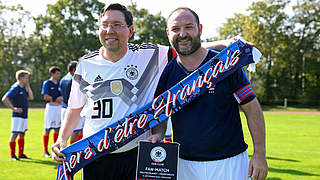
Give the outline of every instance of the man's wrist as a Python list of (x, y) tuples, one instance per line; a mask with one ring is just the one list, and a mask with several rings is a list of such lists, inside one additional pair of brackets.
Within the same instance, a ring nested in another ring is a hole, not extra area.
[(256, 154), (266, 156), (266, 151), (264, 146), (260, 145), (255, 145), (254, 148), (254, 154)]

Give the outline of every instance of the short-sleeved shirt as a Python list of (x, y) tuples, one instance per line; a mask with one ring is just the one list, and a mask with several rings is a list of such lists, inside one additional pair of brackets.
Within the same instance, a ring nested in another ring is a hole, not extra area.
[(63, 108), (67, 108), (68, 106), (68, 101), (71, 89), (72, 80), (72, 76), (69, 72), (68, 74), (64, 76), (61, 80), (59, 84), (59, 90), (62, 96), (62, 106)]
[(52, 82), (49, 78), (48, 80), (44, 81), (42, 87), (41, 95), (47, 94), (47, 95), (51, 96), (53, 101), (55, 101), (60, 95), (61, 97), (61, 94), (59, 90), (58, 91), (59, 81), (56, 83)]
[[(248, 79), (242, 68), (241, 68), (208, 90), (204, 86), (200, 91), (200, 96), (195, 99), (180, 110), (171, 116), (173, 128), (173, 141), (180, 143), (180, 157), (187, 160), (202, 161), (207, 161), (227, 158), (238, 154), (246, 150), (247, 145), (244, 141), (238, 105), (247, 103), (256, 97), (253, 92)], [(173, 86), (184, 78), (189, 74), (183, 66), (175, 58), (166, 67), (161, 76), (155, 95), (157, 96)], [(207, 56), (202, 64), (203, 64), (216, 55), (216, 52), (210, 51)]]
[[(101, 54), (101, 51), (95, 51), (85, 56), (79, 61), (78, 66), (75, 72), (68, 104), (70, 108), (79, 108), (84, 106), (81, 115), (86, 117), (84, 128), (84, 137), (91, 135), (108, 125), (110, 125), (133, 112), (153, 99), (154, 94), (160, 75), (168, 61), (168, 47), (154, 44), (144, 44), (140, 45), (130, 44), (127, 53), (121, 59), (114, 63), (104, 59)], [(146, 138), (151, 134), (148, 132), (119, 149), (118, 152), (126, 151), (136, 146), (135, 141)]]
[(16, 117), (27, 118), (28, 116), (28, 94), (25, 88), (18, 85), (18, 83), (14, 83), (9, 90), (9, 91), (4, 95), (8, 97), (14, 107), (22, 108), (24, 112), (20, 113), (14, 112), (12, 113), (12, 117)]

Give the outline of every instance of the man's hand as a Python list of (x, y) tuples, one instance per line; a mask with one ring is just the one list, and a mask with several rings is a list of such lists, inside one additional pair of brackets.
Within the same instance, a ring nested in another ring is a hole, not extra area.
[(20, 113), (24, 112), (23, 111), (23, 109), (21, 108), (14, 107), (13, 110), (13, 112)]
[(55, 101), (56, 103), (61, 104), (62, 102), (62, 96), (61, 96), (57, 97), (57, 99)]
[(242, 36), (238, 35), (236, 36), (226, 40), (226, 46), (228, 46), (235, 42), (235, 41), (240, 40), (245, 44), (251, 46), (255, 46), (255, 44), (251, 42), (244, 40), (244, 38)]
[(206, 48), (213, 49), (220, 51), (221, 51), (233, 43), (240, 39), (244, 44), (251, 46), (255, 46), (255, 44), (247, 41), (243, 39), (244, 38), (239, 35), (236, 36), (229, 39), (224, 40), (220, 40), (211, 42), (202, 42), (202, 46)]
[(25, 85), (26, 89), (30, 88), (30, 84), (28, 78), (25, 82)]
[(58, 139), (55, 144), (54, 143), (51, 147), (52, 157), (53, 161), (57, 162), (61, 165), (64, 160), (65, 156), (65, 154), (61, 153), (61, 150), (65, 148), (67, 143), (64, 141)]
[(153, 143), (162, 142), (163, 140), (163, 136), (162, 138), (161, 134), (154, 134), (150, 136), (146, 139), (149, 141)]
[(251, 158), (249, 166), (249, 170), (248, 177), (252, 177), (252, 180), (265, 180), (267, 176), (268, 172), (268, 170), (266, 158), (264, 155), (259, 155), (258, 153), (254, 153), (252, 157)]

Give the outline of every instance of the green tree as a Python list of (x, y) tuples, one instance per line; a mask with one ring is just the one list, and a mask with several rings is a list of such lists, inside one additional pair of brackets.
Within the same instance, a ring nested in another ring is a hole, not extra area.
[(262, 63), (258, 64), (258, 69), (253, 79), (257, 83), (259, 88), (256, 91), (264, 102), (271, 99), (281, 100), (285, 97), (292, 99), (298, 99), (308, 101), (314, 99), (314, 94), (319, 92), (319, 73), (317, 70), (319, 67), (319, 45), (316, 43), (319, 42), (319, 15), (320, 17), (319, 9), (320, 3), (316, 1), (301, 0), (292, 8), (294, 15), (290, 17), (284, 10), (288, 7), (290, 0), (267, 0), (252, 3), (248, 9), (249, 15), (237, 14), (233, 17), (228, 19), (219, 30), (220, 38), (228, 38), (240, 33), (244, 38), (257, 44), (258, 49), (262, 52), (263, 56)]
[(316, 0), (306, 1), (299, 0), (293, 8), (295, 15), (291, 18), (295, 25), (294, 29), (294, 33), (292, 33), (292, 38), (295, 42), (294, 48), (297, 50), (295, 54), (296, 60), (296, 71), (295, 78), (297, 93), (302, 101), (312, 101), (315, 99), (320, 99), (320, 74), (319, 70), (320, 66), (319, 54), (320, 48), (319, 41), (320, 43), (320, 2)]
[(27, 65), (24, 61), (24, 54), (26, 50), (26, 44), (27, 39), (24, 31), (27, 25), (27, 21), (31, 18), (30, 13), (24, 10), (21, 5), (15, 6), (11, 6), (11, 7), (3, 5), (0, 0), (0, 70), (2, 74), (0, 78), (0, 84), (1, 88), (0, 91), (1, 95), (8, 90), (9, 86), (16, 81), (15, 76), (15, 72), (20, 69), (26, 69), (30, 70)]
[[(97, 22), (100, 10), (105, 5), (97, 0), (58, 0), (54, 5), (48, 5), (47, 13), (45, 15), (41, 15), (35, 18), (36, 27), (36, 31), (29, 40), (29, 48), (28, 55), (30, 64), (31, 63), (36, 75), (36, 88), (41, 90), (42, 82), (50, 77), (48, 71), (50, 66), (55, 65), (61, 68), (63, 75), (67, 72), (66, 66), (70, 61), (79, 59), (82, 56), (88, 51), (98, 49), (100, 45), (98, 38), (98, 26)], [(39, 91), (37, 96), (38, 100), (42, 99)]]
[(71, 60), (75, 60), (84, 55), (87, 50), (93, 50), (99, 48), (99, 42), (97, 36), (97, 29), (98, 31), (97, 20), (100, 9), (105, 5), (97, 0), (59, 0), (53, 5), (48, 5), (47, 15), (41, 15), (35, 19), (36, 25), (36, 30), (35, 34), (42, 41), (43, 51), (46, 55), (48, 59), (44, 62), (47, 66), (53, 65), (57, 65), (64, 68)]
[(246, 18), (248, 22), (243, 28), (244, 29), (243, 36), (250, 40), (254, 40), (253, 42), (257, 43), (259, 48), (264, 56), (262, 60), (261, 67), (257, 72), (258, 76), (260, 76), (262, 85), (259, 86), (261, 87), (260, 92), (261, 98), (266, 99), (281, 99), (283, 94), (278, 91), (282, 88), (279, 80), (286, 81), (287, 79), (282, 76), (288, 73), (286, 71), (279, 73), (279, 71), (275, 71), (277, 67), (287, 63), (281, 60), (278, 55), (279, 53), (282, 54), (281, 48), (281, 44), (279, 40), (281, 37), (285, 36), (286, 32), (284, 28), (288, 18), (283, 9), (287, 6), (288, 2), (287, 0), (271, 0), (263, 2), (262, 1), (254, 3), (248, 8), (250, 15)]
[(132, 12), (135, 31), (133, 36), (134, 37), (130, 39), (130, 42), (139, 44), (142, 43), (155, 43), (165, 45), (169, 45), (169, 42), (166, 33), (166, 23), (165, 18), (161, 16), (161, 12), (155, 15), (149, 14), (148, 10), (142, 8), (142, 9), (138, 10), (136, 5), (137, 4), (133, 3), (127, 7)]

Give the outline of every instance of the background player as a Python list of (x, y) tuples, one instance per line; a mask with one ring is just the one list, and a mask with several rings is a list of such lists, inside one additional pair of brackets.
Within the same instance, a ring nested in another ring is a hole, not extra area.
[(59, 84), (59, 80), (61, 76), (61, 71), (59, 67), (53, 66), (49, 68), (49, 70), (50, 78), (47, 80), (43, 82), (43, 84), (41, 94), (42, 94), (44, 99), (47, 103), (46, 104), (44, 120), (45, 131), (43, 135), (44, 154), (42, 155), (46, 158), (50, 158), (51, 156), (48, 151), (48, 146), (50, 130), (53, 129), (54, 131), (53, 137), (53, 141), (56, 142), (59, 132), (61, 121), (61, 105), (62, 99), (60, 91), (58, 89)]
[[(29, 82), (29, 78), (30, 72), (24, 70), (20, 70), (16, 72), (16, 78), (17, 82), (11, 86), (10, 90), (2, 97), (2, 100), (8, 108), (12, 109), (11, 128), (11, 134), (9, 142), (11, 156), (11, 160), (15, 161), (21, 158), (30, 159), (24, 153), (24, 141), (25, 133), (28, 128), (28, 99), (32, 101), (34, 97)], [(18, 135), (19, 158), (15, 156), (15, 151), (16, 141)]]
[[(70, 94), (72, 81), (72, 78), (76, 69), (77, 63), (77, 61), (71, 61), (68, 65), (68, 72), (61, 80), (59, 84), (59, 89), (61, 93), (62, 97), (62, 101), (61, 118), (61, 124), (63, 124), (66, 113), (65, 113), (68, 106), (68, 102)], [(82, 117), (82, 119), (74, 130), (70, 138), (70, 144), (72, 144), (78, 140), (80, 140), (82, 137), (82, 131), (84, 124), (85, 117)]]

